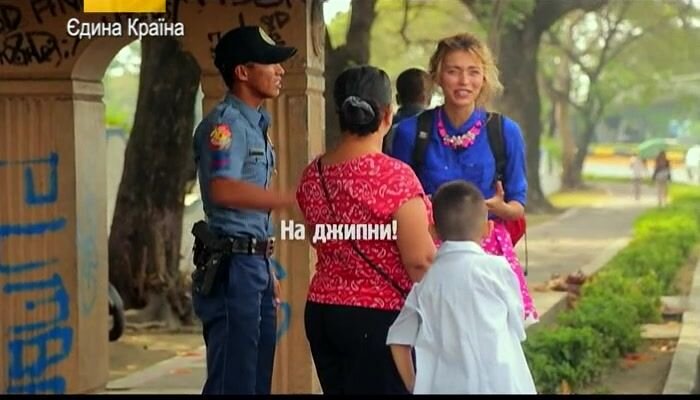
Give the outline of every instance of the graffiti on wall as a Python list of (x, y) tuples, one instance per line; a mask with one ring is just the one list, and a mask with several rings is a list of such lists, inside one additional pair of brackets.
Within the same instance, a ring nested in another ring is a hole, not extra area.
[[(64, 284), (60, 269), (61, 261), (54, 253), (60, 253), (61, 249), (50, 244), (56, 243), (55, 237), (66, 228), (67, 221), (65, 217), (54, 215), (42, 219), (37, 218), (30, 221), (0, 221), (0, 277), (4, 283), (0, 289), (0, 304), (19, 304), (18, 309), (11, 310), (9, 325), (0, 335), (5, 343), (0, 343), (8, 352), (0, 370), (6, 371), (7, 386), (2, 390), (8, 394), (66, 393), (66, 379), (59, 373), (50, 373), (49, 368), (65, 361), (71, 353), (74, 341), (74, 331), (69, 322), (70, 314), (70, 296)], [(55, 203), (59, 200), (58, 175), (59, 155), (52, 152), (44, 157), (12, 161), (0, 160), (0, 172), (6, 176), (16, 176), (22, 187), (16, 192), (21, 193), (23, 207), (30, 208), (33, 216), (55, 214)], [(31, 251), (16, 251), (11, 254), (10, 249), (20, 249), (20, 241), (30, 239), (35, 243), (42, 243), (48, 254), (42, 258)], [(12, 321), (14, 313), (22, 316)], [(34, 211), (43, 209), (48, 210), (43, 213)]]
[[(58, 18), (62, 21), (69, 17), (86, 16), (82, 12), (82, 0), (28, 0), (28, 11), (18, 6), (16, 1), (0, 0), (0, 65), (24, 66), (50, 64), (58, 68), (63, 62), (75, 57), (82, 42), (90, 39), (78, 36), (72, 37), (66, 32), (55, 32), (45, 28), (46, 24)], [(119, 13), (103, 15), (99, 18), (99, 23), (109, 24), (118, 23), (123, 26), (122, 32), (126, 32), (129, 19), (137, 18), (144, 22), (155, 22), (161, 20), (172, 22), (181, 22), (183, 10), (185, 6), (204, 7), (233, 7), (241, 10), (232, 14), (231, 27), (253, 24), (258, 24), (266, 30), (270, 37), (281, 44), (286, 44), (280, 31), (292, 21), (289, 11), (295, 5), (305, 4), (305, 0), (169, 0), (167, 4), (165, 14), (139, 14)], [(265, 11), (256, 21), (245, 16), (242, 7), (254, 7)], [(213, 49), (222, 34), (221, 30), (207, 33), (207, 39)], [(32, 28), (23, 29), (27, 26)]]
[[(81, 10), (81, 0), (30, 0), (29, 5), (34, 18), (23, 15), (21, 7), (16, 6), (17, 2), (0, 1), (0, 65), (24, 66), (38, 64), (52, 64), (59, 67), (63, 60), (75, 56), (80, 39), (66, 36), (61, 37), (43, 28), (46, 19), (50, 16), (56, 16), (62, 13), (75, 13)], [(29, 24), (33, 26), (29, 31), (20, 28)]]

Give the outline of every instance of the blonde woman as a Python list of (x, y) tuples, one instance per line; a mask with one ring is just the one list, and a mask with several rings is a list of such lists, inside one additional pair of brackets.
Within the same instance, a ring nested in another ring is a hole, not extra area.
[[(413, 166), (427, 194), (431, 195), (444, 183), (455, 180), (464, 180), (477, 186), (487, 200), (490, 218), (494, 223), (492, 234), (481, 244), (488, 253), (505, 257), (519, 280), (526, 324), (535, 323), (539, 318), (529, 293), (522, 267), (515, 253), (510, 236), (504, 222), (521, 218), (524, 214), (528, 187), (525, 165), (525, 147), (520, 127), (512, 120), (503, 115), (500, 126), (505, 149), (505, 164), (502, 177), (497, 176), (496, 164), (487, 133), (488, 118), (499, 118), (487, 113), (485, 106), (491, 99), (502, 91), (497, 68), (489, 50), (482, 41), (470, 34), (460, 34), (440, 40), (430, 62), (430, 73), (444, 95), (444, 104), (433, 109), (427, 110), (421, 115), (404, 120), (397, 126), (391, 155)], [(430, 124), (425, 135), (418, 135), (427, 120), (424, 116), (428, 116)]]

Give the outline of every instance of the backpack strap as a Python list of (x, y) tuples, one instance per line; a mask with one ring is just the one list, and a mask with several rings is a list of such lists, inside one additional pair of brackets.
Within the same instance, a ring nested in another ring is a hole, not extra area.
[(395, 125), (392, 125), (388, 133), (383, 137), (382, 152), (385, 154), (390, 155), (392, 150), (393, 140), (396, 132), (397, 126), (397, 124), (393, 124)]
[(417, 118), (417, 125), (415, 142), (413, 150), (411, 166), (416, 174), (417, 176), (424, 165), (425, 155), (429, 141), (430, 133), (432, 129), (433, 119), (435, 109), (429, 109), (420, 113)]
[(487, 115), (487, 121), (486, 125), (487, 129), (487, 133), (491, 150), (495, 161), (495, 171), (494, 184), (499, 180), (503, 181), (505, 177), (505, 171), (507, 162), (506, 157), (505, 143), (502, 130), (503, 121), (502, 114), (490, 112)]

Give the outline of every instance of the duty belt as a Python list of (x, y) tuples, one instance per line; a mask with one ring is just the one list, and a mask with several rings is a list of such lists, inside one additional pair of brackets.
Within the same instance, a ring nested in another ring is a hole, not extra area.
[(271, 256), (274, 250), (274, 245), (275, 239), (271, 237), (264, 240), (260, 240), (255, 238), (233, 237), (228, 238), (231, 244), (230, 251), (235, 254), (261, 255)]

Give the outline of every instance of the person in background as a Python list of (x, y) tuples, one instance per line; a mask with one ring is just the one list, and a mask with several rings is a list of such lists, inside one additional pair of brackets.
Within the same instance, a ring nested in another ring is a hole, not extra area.
[(666, 206), (668, 193), (668, 184), (671, 180), (671, 167), (670, 162), (667, 157), (665, 151), (661, 151), (656, 157), (654, 170), (652, 176), (652, 180), (656, 183), (657, 189), (658, 206), (662, 207)]
[[(297, 200), (305, 221), (307, 232), (315, 232), (329, 224), (343, 224), (358, 229), (355, 237), (331, 237), (311, 242), (318, 258), (310, 285), (304, 318), (306, 333), (323, 394), (407, 394), (386, 343), (388, 329), (396, 318), (413, 283), (421, 280), (434, 257), (435, 247), (429, 231), (430, 204), (415, 174), (409, 166), (381, 152), (382, 141), (390, 127), (392, 118), (391, 82), (386, 72), (371, 66), (360, 66), (345, 70), (336, 80), (333, 93), (342, 133), (339, 145), (313, 160), (303, 171), (297, 193)], [(396, 220), (396, 235), (382, 240), (362, 234), (361, 227), (390, 224)]]
[(411, 68), (404, 71), (397, 77), (396, 86), (397, 93), (396, 100), (399, 107), (392, 121), (392, 126), (409, 117), (415, 116), (429, 107), (432, 95), (433, 84), (430, 75), (422, 69), (418, 68)]
[[(490, 235), (492, 224), (488, 219), (488, 210), (480, 190), (462, 179), (441, 185), (433, 197), (434, 226), (432, 230), (442, 242), (434, 262), (421, 282), (414, 285), (401, 312), (389, 331), (387, 341), (402, 379), (412, 394), (537, 394), (521, 343), (526, 337), (523, 317), (523, 306), (518, 295), (519, 282), (504, 258), (486, 254), (479, 244)], [(415, 369), (411, 352), (415, 348)]]
[(642, 182), (648, 173), (646, 165), (639, 155), (634, 155), (630, 161), (630, 168), (632, 172), (632, 179), (634, 195), (635, 199), (639, 201), (641, 194), (641, 190)]
[(385, 137), (383, 147), (383, 151), (388, 154), (391, 152), (391, 145), (393, 138), (395, 125), (405, 119), (412, 117), (420, 113), (429, 107), (432, 95), (433, 85), (430, 75), (424, 70), (417, 68), (411, 68), (402, 72), (398, 77), (396, 83), (396, 87), (397, 91), (396, 100), (399, 107), (392, 121), (392, 128)]

